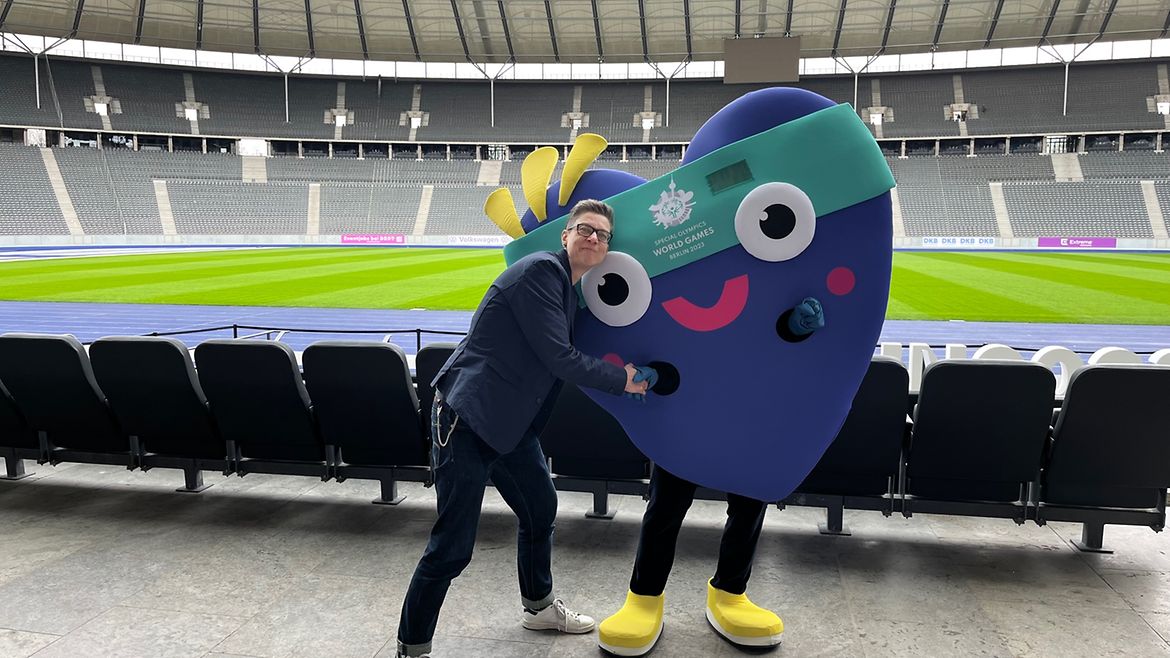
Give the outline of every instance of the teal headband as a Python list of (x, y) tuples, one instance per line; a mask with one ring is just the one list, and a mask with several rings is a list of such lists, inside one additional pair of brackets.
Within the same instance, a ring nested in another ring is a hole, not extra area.
[[(872, 135), (849, 104), (840, 104), (788, 122), (723, 147), (658, 178), (603, 200), (614, 209), (615, 233), (608, 250), (627, 253), (641, 263), (651, 278), (739, 244), (733, 222), (742, 199), (755, 187), (770, 182), (788, 183), (800, 189), (811, 201), (816, 217), (826, 215), (879, 196), (895, 186), (895, 181)], [(533, 252), (561, 250), (560, 234), (568, 222), (568, 215), (546, 222), (536, 230), (509, 243), (503, 250), (508, 265)]]

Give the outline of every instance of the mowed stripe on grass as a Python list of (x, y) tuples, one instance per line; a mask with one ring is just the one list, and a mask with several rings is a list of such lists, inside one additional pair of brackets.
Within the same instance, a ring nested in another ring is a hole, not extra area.
[(896, 254), (892, 291), (895, 299), (909, 302), (918, 316), (906, 319), (958, 319), (974, 321), (991, 321), (1170, 325), (1170, 254), (1139, 260), (1129, 258), (1130, 254), (1076, 254), (1017, 252), (974, 253), (970, 252), (901, 252)]
[[(317, 247), (137, 255), (0, 263), (0, 299), (15, 300), (312, 307), (474, 310), (488, 285), (505, 266), (499, 250), (439, 249), (323, 248)], [(1170, 325), (1170, 254), (1011, 252), (896, 252), (888, 318), (903, 319)]]
[[(493, 279), (504, 267), (500, 253), (496, 250), (348, 248), (293, 248), (262, 251), (211, 252), (206, 254), (124, 256), (0, 264), (0, 299), (15, 300), (273, 306), (300, 306), (370, 308), (415, 308), (424, 300), (431, 309), (473, 309)], [(446, 304), (429, 303), (441, 292)], [(98, 269), (89, 267), (95, 261), (104, 261)]]

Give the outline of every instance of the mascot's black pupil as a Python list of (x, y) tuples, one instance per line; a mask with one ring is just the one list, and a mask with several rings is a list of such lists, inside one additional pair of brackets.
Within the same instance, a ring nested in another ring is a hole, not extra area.
[(768, 238), (776, 240), (782, 239), (790, 235), (796, 226), (796, 220), (794, 212), (785, 204), (771, 204), (763, 212), (764, 217), (760, 218), (760, 228)]
[(629, 295), (629, 286), (623, 277), (615, 273), (609, 273), (604, 276), (602, 281), (598, 288), (598, 294), (601, 300), (606, 304), (610, 306), (619, 306), (626, 301)]

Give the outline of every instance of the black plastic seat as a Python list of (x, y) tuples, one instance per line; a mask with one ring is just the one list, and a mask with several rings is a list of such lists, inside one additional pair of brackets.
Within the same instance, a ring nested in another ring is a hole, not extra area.
[(1147, 526), (1159, 532), (1165, 525), (1167, 492), (1170, 482), (1170, 368), (1140, 365), (1085, 366), (1072, 374), (1061, 411), (1056, 420), (1048, 459), (1041, 482), (1037, 522), (1070, 521), (1083, 523), (1082, 539), (1074, 544), (1082, 550), (1102, 552), (1103, 527), (1106, 523)]
[(195, 360), (200, 383), (210, 403), (213, 416), (228, 445), (229, 457), (239, 475), (254, 472), (317, 475), (326, 481), (331, 475), (323, 443), (318, 431), (312, 405), (293, 351), (288, 345), (279, 342), (236, 339), (217, 339), (203, 342), (195, 348)]
[(29, 427), (20, 410), (1, 381), (0, 383), (0, 454), (4, 455), (6, 470), (6, 475), (0, 479), (21, 479), (30, 475), (25, 470), (23, 459), (43, 461), (44, 452), (36, 433)]
[(89, 350), (95, 375), (123, 429), (137, 442), (138, 464), (145, 470), (155, 467), (179, 468), (185, 471), (186, 486), (179, 491), (198, 491), (203, 489), (202, 470), (226, 471), (229, 467), (226, 444), (215, 423), (186, 346), (176, 339), (161, 337), (107, 337), (94, 341)]
[(401, 479), (429, 481), (429, 437), (423, 435), (418, 419), (419, 407), (406, 356), (400, 348), (391, 344), (366, 341), (321, 341), (308, 346), (302, 356), (305, 382), (313, 403), (323, 440), (327, 446), (333, 446), (333, 468), (338, 483), (350, 477), (380, 480), (382, 484), (382, 497), (374, 502), (395, 504), (403, 499), (396, 492), (396, 482)]
[(417, 395), (422, 426), (424, 435), (429, 436), (430, 414), (434, 398), (434, 390), (431, 383), (439, 371), (457, 347), (457, 343), (433, 343), (420, 349), (416, 356), (415, 370), (416, 374)]
[(924, 371), (919, 402), (915, 410), (911, 442), (907, 458), (903, 513), (907, 516), (915, 512), (1010, 518), (1021, 524), (1029, 516), (1030, 487), (1038, 480), (1055, 399), (1055, 376), (1043, 365), (1020, 361), (958, 360), (932, 363)]
[(606, 411), (574, 385), (565, 382), (555, 403), (548, 421), (540, 434), (540, 441), (558, 489), (594, 493), (594, 507), (586, 516), (612, 518), (613, 514), (608, 508), (608, 493), (642, 495), (646, 490), (651, 463), (632, 442), (620, 424)]
[(42, 459), (55, 463), (64, 461), (135, 466), (129, 437), (119, 426), (93, 373), (90, 361), (82, 344), (71, 335), (8, 333), (0, 337), (0, 377), (32, 430), (38, 433), (40, 444), (46, 453)]
[(825, 506), (828, 510), (827, 522), (820, 527), (823, 534), (849, 534), (842, 524), (843, 509), (879, 510), (888, 515), (892, 513), (901, 494), (901, 475), (902, 454), (908, 443), (909, 431), (906, 413), (909, 383), (908, 372), (901, 362), (890, 357), (874, 356), (854, 398), (851, 409), (835, 439), (811, 472), (784, 503), (799, 505)]

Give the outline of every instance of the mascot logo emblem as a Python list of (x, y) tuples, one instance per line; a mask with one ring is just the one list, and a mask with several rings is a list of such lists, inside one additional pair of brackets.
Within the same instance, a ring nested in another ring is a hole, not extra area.
[(688, 220), (695, 204), (692, 200), (695, 193), (676, 188), (675, 182), (671, 180), (668, 191), (661, 192), (658, 202), (648, 208), (654, 213), (654, 222), (664, 228), (668, 228), (680, 225)]

